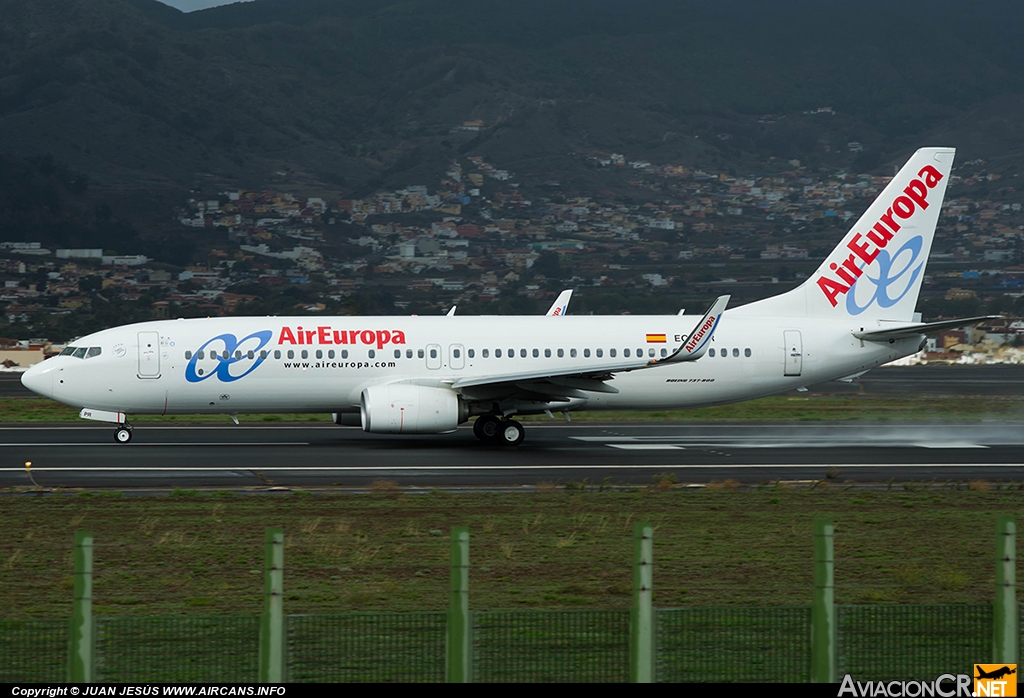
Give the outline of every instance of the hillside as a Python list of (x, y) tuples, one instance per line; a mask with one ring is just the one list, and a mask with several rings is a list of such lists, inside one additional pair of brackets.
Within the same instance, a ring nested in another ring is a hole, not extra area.
[[(212, 180), (259, 187), (270, 180), (310, 191), (326, 188), (358, 193), (383, 185), (403, 185), (437, 172), (454, 154), (477, 153), (523, 174), (585, 183), (590, 175), (569, 152), (620, 151), (656, 162), (677, 161), (700, 167), (770, 168), (771, 158), (863, 170), (885, 167), (912, 148), (936, 140), (965, 148), (964, 157), (989, 157), (995, 168), (1013, 166), (1023, 156), (1019, 125), (1024, 91), (1024, 6), (1003, 0), (975, 6), (951, 2), (861, 3), (791, 1), (762, 4), (738, 0), (720, 3), (600, 0), (551, 2), (332, 0), (260, 0), (185, 15), (153, 0), (1, 0), (0, 42), (0, 152), (26, 157), (50, 152), (103, 187), (185, 187)], [(479, 132), (459, 129), (473, 119), (483, 123)], [(850, 141), (861, 142), (864, 152), (850, 153)], [(833, 111), (807, 114), (827, 105)]]

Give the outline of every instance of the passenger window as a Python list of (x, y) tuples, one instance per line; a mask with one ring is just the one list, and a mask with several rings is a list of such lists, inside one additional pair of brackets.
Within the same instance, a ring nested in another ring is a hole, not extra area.
[(348, 357), (348, 351), (347, 349), (343, 349), (341, 352), (341, 356), (343, 359), (347, 359)]
[(599, 358), (603, 356), (603, 351), (601, 348), (597, 348), (599, 349), (596, 349), (596, 356)]
[(538, 358), (539, 356), (539, 350), (535, 348), (532, 351), (532, 355), (534, 358)]
[(746, 348), (744, 351), (745, 358), (746, 357), (751, 357), (751, 350), (750, 348)]
[(472, 359), (475, 355), (475, 350), (473, 349), (468, 349), (468, 358)]
[(368, 357), (372, 359), (373, 358), (375, 358), (375, 350), (371, 349), (368, 352)]
[(399, 349), (395, 349), (394, 352), (394, 356), (397, 360), (397, 358), (401, 358), (401, 350)]
[(653, 348), (649, 348), (648, 351), (648, 356), (650, 357), (654, 357), (655, 355), (655, 349)]
[(616, 357), (616, 349), (614, 348), (612, 348), (609, 350), (609, 354), (612, 358)]
[(727, 349), (723, 349), (720, 351), (720, 355), (723, 357), (727, 357), (728, 355), (728, 351)]
[(317, 359), (322, 359), (323, 357), (323, 351), (319, 349), (315, 351), (315, 355)]
[(708, 355), (713, 358), (714, 357), (716, 356), (716, 350), (713, 348), (712, 348), (708, 350)]
[(454, 349), (452, 353), (454, 358), (460, 358), (461, 354), (460, 350), (456, 348), (457, 349)]
[(424, 359), (424, 350), (422, 349), (418, 349), (417, 354), (418, 358), (422, 359), (423, 357)]
[(583, 355), (585, 358), (589, 358), (591, 354), (591, 352), (589, 348), (585, 348), (583, 351)]
[(438, 354), (436, 349), (431, 349), (430, 352), (430, 358), (435, 359), (433, 358), (437, 358)]
[(188, 349), (185, 353), (185, 358), (186, 360), (190, 360), (192, 357), (192, 352), (189, 350)]
[(255, 355), (254, 356), (254, 351), (251, 350), (247, 352), (247, 358), (249, 359), (253, 359)]
[(204, 352), (205, 351), (201, 350), (197, 352), (196, 356), (197, 356), (199, 360), (203, 360), (205, 357)]
[(570, 358), (576, 358), (577, 356), (577, 351), (575, 348), (571, 348), (570, 351)]
[(242, 353), (240, 350), (236, 350), (234, 356), (235, 360), (240, 360), (242, 357)]
[(642, 348), (638, 348), (636, 352), (637, 359), (638, 358), (642, 358), (643, 356), (643, 350)]
[(261, 350), (260, 353), (260, 359), (263, 360), (267, 358), (269, 353), (265, 350)]
[(515, 358), (515, 350), (513, 349), (509, 349), (507, 353), (509, 358)]
[(413, 350), (411, 349), (407, 349), (406, 352), (406, 358), (411, 359), (413, 356)]
[[(281, 351), (279, 350), (275, 350), (274, 353), (274, 358), (276, 359), (280, 359), (281, 357)], [(200, 358), (202, 358), (201, 355)], [(201, 351), (200, 354), (202, 353)]]
[(294, 350), (288, 350), (287, 353), (287, 358), (290, 359), (294, 359)]
[(225, 360), (229, 359), (230, 353), (226, 350), (225, 349), (222, 353), (222, 359)]
[(623, 352), (624, 357), (629, 358), (631, 354), (631, 352), (629, 348), (625, 348)]
[(84, 358), (88, 348), (83, 347), (81, 348), (77, 348), (73, 354), (73, 358)]
[(737, 348), (733, 348), (732, 353), (733, 357), (739, 357), (739, 349)]
[(502, 356), (502, 351), (500, 348), (495, 350), (495, 357), (497, 358), (501, 358)]
[(550, 358), (551, 356), (551, 350), (548, 348), (547, 347), (544, 351), (545, 358)]
[(301, 358), (303, 359), (307, 359), (308, 357), (308, 350), (305, 350), (305, 349), (301, 351)]
[(560, 347), (557, 351), (557, 355), (559, 358), (563, 358), (564, 356), (564, 350), (561, 348)]
[(336, 356), (335, 350), (331, 349), (332, 350), (328, 350), (328, 358), (333, 360)]
[(668, 353), (666, 348), (662, 348), (660, 351), (660, 354), (662, 358), (667, 357)]
[(486, 349), (486, 348), (482, 350), (482, 357), (484, 358), (488, 358), (489, 356), (489, 349)]

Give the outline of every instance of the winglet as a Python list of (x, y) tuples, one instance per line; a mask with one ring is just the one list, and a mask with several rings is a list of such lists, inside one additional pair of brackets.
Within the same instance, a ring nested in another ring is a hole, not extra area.
[(697, 360), (704, 355), (708, 348), (714, 333), (731, 296), (724, 295), (717, 298), (711, 307), (699, 322), (677, 351), (663, 359), (651, 361), (649, 365)]
[(573, 290), (571, 289), (567, 289), (562, 291), (558, 297), (551, 306), (546, 313), (546, 316), (560, 316), (565, 315)]

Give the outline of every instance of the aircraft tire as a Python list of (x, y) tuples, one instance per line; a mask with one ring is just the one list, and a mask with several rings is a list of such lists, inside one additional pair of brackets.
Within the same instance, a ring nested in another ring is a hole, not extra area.
[(132, 438), (132, 433), (131, 429), (124, 427), (119, 427), (115, 433), (115, 442), (122, 444), (129, 443)]
[(501, 424), (499, 435), (499, 443), (504, 446), (517, 446), (525, 439), (525, 429), (518, 421), (512, 420), (507, 420)]
[(500, 432), (501, 420), (494, 415), (486, 414), (477, 419), (473, 427), (474, 435), (479, 439), (486, 442), (493, 442), (497, 440)]

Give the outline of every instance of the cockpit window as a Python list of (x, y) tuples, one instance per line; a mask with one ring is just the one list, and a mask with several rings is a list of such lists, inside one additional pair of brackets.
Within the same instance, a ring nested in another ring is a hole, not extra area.
[(90, 347), (86, 355), (86, 358), (91, 358), (100, 355), (102, 350), (100, 347)]
[(60, 354), (60, 356), (63, 356), (72, 355), (76, 349), (76, 347), (71, 346), (67, 346)]
[(84, 358), (87, 352), (87, 348), (83, 347), (81, 348), (76, 348), (73, 354), (74, 358)]

